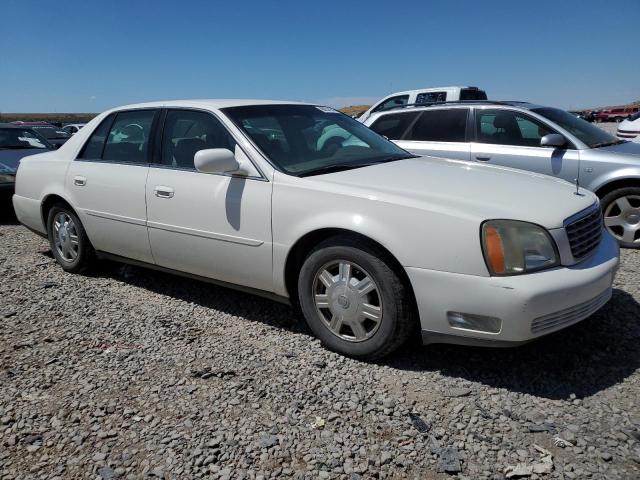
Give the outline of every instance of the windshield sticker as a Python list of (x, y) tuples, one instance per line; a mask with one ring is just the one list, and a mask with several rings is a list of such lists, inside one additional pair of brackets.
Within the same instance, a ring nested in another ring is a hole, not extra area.
[(316, 106), (317, 109), (325, 113), (341, 113), (330, 107), (322, 106)]

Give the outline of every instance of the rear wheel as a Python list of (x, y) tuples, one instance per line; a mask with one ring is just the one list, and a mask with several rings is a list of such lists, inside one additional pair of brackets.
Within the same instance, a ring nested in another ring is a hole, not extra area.
[(385, 253), (373, 245), (347, 237), (337, 237), (321, 243), (306, 259), (301, 270), (298, 283), (299, 302), (308, 325), (317, 337), (330, 349), (348, 356), (365, 359), (375, 359), (389, 354), (405, 343), (412, 331), (414, 325), (409, 294), (402, 280), (386, 259)]
[(607, 229), (619, 242), (622, 247), (638, 249), (640, 246), (640, 187), (628, 187), (619, 189), (613, 191), (604, 196), (601, 202), (604, 215), (604, 222)]
[(73, 273), (80, 273), (88, 269), (94, 261), (95, 253), (82, 225), (76, 214), (66, 204), (56, 204), (49, 211), (47, 224), (48, 238), (52, 252), (56, 260), (64, 270)]

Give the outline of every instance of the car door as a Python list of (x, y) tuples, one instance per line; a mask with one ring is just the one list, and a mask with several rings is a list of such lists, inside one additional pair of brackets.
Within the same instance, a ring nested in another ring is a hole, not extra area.
[(246, 155), (226, 128), (212, 113), (198, 110), (168, 109), (165, 115), (163, 133), (157, 143), (160, 154), (157, 162), (151, 165), (146, 191), (149, 239), (156, 264), (167, 268), (262, 290), (272, 290), (271, 182), (264, 179), (255, 168), (248, 176), (200, 173), (194, 167), (194, 156), (197, 151), (210, 148), (226, 148), (235, 152), (237, 156)]
[(157, 108), (115, 112), (101, 122), (83, 147), (77, 159), (72, 162), (67, 172), (66, 189), (72, 204), (76, 208), (87, 233), (95, 249), (109, 253), (149, 263), (153, 262), (150, 249), (146, 225), (145, 187), (149, 168), (150, 153), (155, 121), (159, 112)]
[(570, 142), (563, 148), (541, 147), (539, 142), (543, 136), (552, 133), (558, 133), (550, 126), (523, 112), (508, 109), (476, 108), (474, 113), (476, 139), (471, 144), (472, 159), (478, 162), (515, 168), (555, 176), (574, 183), (579, 171), (579, 153)]
[(467, 139), (467, 121), (469, 113), (469, 108), (448, 108), (424, 110), (414, 122), (409, 126), (400, 139), (395, 142), (401, 147), (415, 154), (463, 160), (469, 161), (470, 157), (470, 145)]

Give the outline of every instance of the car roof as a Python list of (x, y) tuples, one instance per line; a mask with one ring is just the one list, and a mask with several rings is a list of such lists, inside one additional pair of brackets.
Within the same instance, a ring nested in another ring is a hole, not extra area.
[(451, 107), (487, 106), (494, 106), (499, 107), (506, 106), (515, 107), (528, 110), (532, 110), (538, 108), (543, 108), (543, 106), (523, 101), (506, 101), (484, 100), (463, 100), (459, 101), (439, 102), (428, 103), (412, 104), (402, 105), (372, 114), (377, 118), (390, 113), (398, 113), (404, 111), (421, 111), (434, 108)]
[(252, 99), (187, 99), (183, 100), (176, 100), (160, 101), (132, 104), (114, 108), (113, 111), (130, 109), (147, 108), (178, 107), (197, 107), (216, 110), (224, 108), (241, 106), (264, 105), (284, 104), (299, 105), (314, 105), (310, 103), (287, 101)]

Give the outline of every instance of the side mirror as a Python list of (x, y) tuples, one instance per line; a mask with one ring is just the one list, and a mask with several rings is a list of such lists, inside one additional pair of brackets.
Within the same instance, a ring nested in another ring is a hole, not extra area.
[(565, 137), (559, 134), (547, 134), (541, 138), (540, 145), (542, 147), (546, 147), (559, 148), (563, 147), (567, 145), (567, 141)]
[(194, 165), (197, 171), (202, 173), (217, 174), (225, 173), (232, 174), (247, 175), (247, 171), (236, 158), (233, 152), (227, 149), (221, 148), (216, 148), (212, 149), (206, 149), (197, 151), (194, 157)]

